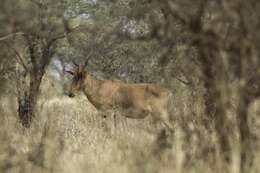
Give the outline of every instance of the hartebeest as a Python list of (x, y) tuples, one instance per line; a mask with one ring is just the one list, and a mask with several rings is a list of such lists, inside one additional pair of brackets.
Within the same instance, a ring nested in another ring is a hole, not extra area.
[(75, 64), (75, 68), (72, 70), (67, 72), (71, 74), (73, 78), (69, 89), (68, 96), (73, 98), (78, 91), (83, 91), (86, 96), (91, 103), (99, 110), (106, 111), (112, 109), (119, 109), (122, 114), (123, 115), (129, 118), (133, 118), (138, 119), (144, 118), (148, 115), (151, 114), (155, 119), (160, 120), (164, 123), (167, 128), (171, 129), (172, 126), (169, 120), (169, 110), (172, 97), (171, 92), (167, 89), (161, 86), (155, 84), (143, 83), (133, 83), (131, 84), (120, 81), (106, 80), (98, 80), (93, 78), (88, 72), (84, 70), (84, 66)]

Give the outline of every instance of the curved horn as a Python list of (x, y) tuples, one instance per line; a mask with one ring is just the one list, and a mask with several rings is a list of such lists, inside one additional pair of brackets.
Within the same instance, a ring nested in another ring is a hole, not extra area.
[(72, 59), (72, 63), (77, 67), (79, 67), (79, 66), (74, 59), (73, 61)]
[(85, 68), (88, 64), (89, 59), (90, 61), (90, 54), (89, 54), (86, 59), (84, 65)]
[(73, 75), (75, 74), (71, 71), (68, 70), (64, 71), (70, 74)]

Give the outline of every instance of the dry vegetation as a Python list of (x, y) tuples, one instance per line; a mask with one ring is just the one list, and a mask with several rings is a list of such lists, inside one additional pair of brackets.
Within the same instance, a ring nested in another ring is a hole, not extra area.
[[(235, 173), (239, 172), (240, 159), (239, 154), (240, 149), (233, 109), (236, 107), (236, 96), (234, 96), (231, 109), (228, 114), (229, 119), (235, 125), (230, 130), (229, 138), (232, 145), (231, 158), (230, 162), (224, 161), (218, 156), (219, 148), (219, 144), (217, 140), (216, 133), (208, 131), (203, 124), (203, 100), (186, 89), (175, 91), (175, 115), (179, 122), (170, 143), (161, 131), (162, 125), (160, 124), (154, 125), (150, 117), (143, 120), (137, 120), (127, 119), (118, 115), (116, 129), (114, 128), (113, 119), (109, 115), (105, 120), (87, 100), (83, 94), (74, 99), (69, 98), (65, 96), (49, 94), (54, 89), (48, 80), (44, 80), (42, 88), (42, 93), (39, 100), (37, 108), (37, 118), (35, 118), (30, 129), (25, 128), (18, 122), (14, 97), (4, 96), (1, 97), (1, 120), (2, 124), (0, 134), (1, 141), (0, 154), (0, 172), (8, 172), (12, 173), (21, 172), (69, 172), (112, 172), (139, 172), (161, 172), (165, 173), (170, 172), (184, 173), (189, 172), (228, 172)], [(257, 101), (250, 106), (250, 127), (256, 138), (259, 138), (260, 122), (258, 121), (259, 111)], [(260, 168), (258, 162), (260, 158), (259, 155), (259, 142), (254, 144), (255, 152), (255, 157), (251, 172), (259, 172)]]
[[(260, 122), (259, 118), (260, 112), (260, 34), (260, 0), (198, 0), (195, 4), (193, 0), (78, 0), (1, 0), (0, 15), (0, 173), (35, 173), (66, 172), (71, 173), (90, 172), (165, 173), (169, 172), (184, 173), (260, 173)], [(141, 120), (127, 119), (114, 110), (104, 114), (96, 110), (83, 94), (71, 99), (64, 94), (72, 79), (64, 72), (72, 68), (72, 61), (79, 63), (89, 62), (85, 70), (96, 78), (159, 84), (171, 90), (174, 98), (172, 106), (171, 122), (174, 128), (171, 134), (166, 131), (163, 125), (149, 117)], [(115, 125), (112, 113), (117, 113)]]

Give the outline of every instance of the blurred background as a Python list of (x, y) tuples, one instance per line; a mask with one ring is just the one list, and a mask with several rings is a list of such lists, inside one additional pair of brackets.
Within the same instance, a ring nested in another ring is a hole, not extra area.
[[(260, 0), (199, 0), (195, 1), (189, 0), (60, 0), (1, 0), (0, 15), (0, 173), (33, 172), (46, 173), (57, 172), (80, 172), (161, 173), (198, 173), (216, 173), (220, 172), (243, 173), (260, 173), (260, 118), (259, 98), (260, 94), (260, 34)], [(172, 105), (175, 128), (171, 138), (167, 137), (162, 129), (162, 123), (154, 124), (151, 116), (140, 120), (128, 119), (120, 115), (116, 117), (117, 125), (115, 129), (110, 113), (105, 120), (83, 94), (71, 99), (64, 94), (72, 78), (64, 72), (74, 66), (72, 62), (83, 63), (89, 59), (86, 69), (95, 79), (119, 80), (129, 83), (143, 82), (161, 84), (172, 91), (174, 100)]]

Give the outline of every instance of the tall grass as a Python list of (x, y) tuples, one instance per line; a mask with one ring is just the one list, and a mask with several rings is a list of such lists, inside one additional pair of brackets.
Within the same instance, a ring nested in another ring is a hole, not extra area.
[[(239, 173), (239, 154), (240, 148), (234, 112), (236, 104), (234, 95), (233, 109), (232, 107), (229, 112), (229, 119), (233, 124), (228, 135), (232, 145), (231, 158), (229, 162), (223, 160), (219, 151), (219, 144), (213, 127), (205, 127), (203, 119), (205, 117), (202, 97), (200, 91), (192, 92), (182, 87), (176, 90), (174, 94), (174, 112), (173, 119), (175, 126), (174, 134), (168, 138), (161, 123), (154, 124), (152, 118), (148, 117), (142, 120), (136, 120), (124, 118), (117, 112), (116, 120), (117, 124), (115, 128), (113, 118), (109, 113), (105, 119), (87, 100), (82, 94), (73, 99), (60, 95), (49, 94), (53, 89), (46, 87), (43, 91), (38, 103), (37, 110), (37, 115), (30, 129), (23, 128), (19, 122), (16, 113), (15, 97), (6, 95), (1, 97), (0, 112), (1, 129), (0, 132), (0, 172), (8, 172), (12, 173), (21, 172), (31, 173), (40, 172), (48, 173), (55, 172), (70, 173), (91, 172), (96, 173), (100, 172), (111, 173), (117, 172), (124, 173), (143, 173), (147, 172), (151, 173), (170, 173), (174, 172), (179, 173), (193, 172), (208, 173), (228, 172), (235, 173)], [(255, 157), (251, 172), (260, 172), (260, 168), (257, 163), (260, 159), (259, 141), (258, 140), (260, 127), (259, 114), (259, 103), (256, 102), (250, 107), (251, 129), (255, 137)]]

